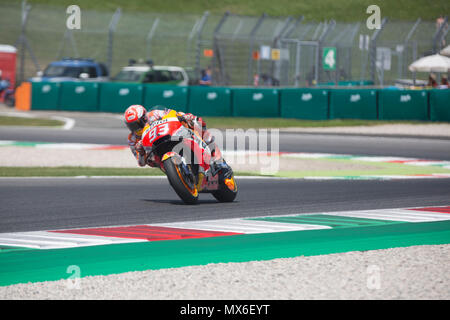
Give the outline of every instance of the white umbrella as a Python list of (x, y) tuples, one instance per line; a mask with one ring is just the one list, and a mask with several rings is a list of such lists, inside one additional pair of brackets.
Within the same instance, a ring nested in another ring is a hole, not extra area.
[(409, 70), (413, 72), (442, 72), (447, 73), (450, 69), (450, 58), (437, 54), (428, 56), (421, 58), (413, 63), (409, 66)]
[(440, 53), (442, 55), (446, 56), (450, 56), (450, 45), (448, 45), (448, 46), (441, 50)]

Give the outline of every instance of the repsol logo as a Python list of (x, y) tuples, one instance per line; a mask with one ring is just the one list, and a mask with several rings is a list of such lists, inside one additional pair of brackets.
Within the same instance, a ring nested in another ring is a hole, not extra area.
[(303, 93), (301, 99), (303, 101), (308, 101), (312, 99), (313, 97), (311, 93)]
[(361, 98), (360, 94), (352, 94), (350, 97), (350, 102), (356, 102), (361, 100)]
[(400, 98), (400, 102), (407, 102), (411, 100), (411, 96), (408, 94), (404, 95), (401, 95)]

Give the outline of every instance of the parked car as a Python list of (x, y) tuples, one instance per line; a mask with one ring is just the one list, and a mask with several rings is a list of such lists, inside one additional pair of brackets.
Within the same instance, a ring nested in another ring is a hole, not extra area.
[(160, 84), (168, 84), (184, 86), (189, 84), (189, 76), (184, 68), (175, 66), (154, 66), (151, 62), (145, 63), (140, 63), (136, 64), (132, 60), (129, 65), (123, 68), (116, 76), (112, 78), (112, 81), (121, 82), (147, 83)]
[(52, 81), (56, 82), (63, 81), (104, 81), (108, 80), (108, 75), (109, 75), (107, 67), (102, 63), (97, 62), (93, 59), (75, 58), (64, 58), (64, 59), (50, 63), (42, 73), (28, 80), (33, 82), (44, 81)]

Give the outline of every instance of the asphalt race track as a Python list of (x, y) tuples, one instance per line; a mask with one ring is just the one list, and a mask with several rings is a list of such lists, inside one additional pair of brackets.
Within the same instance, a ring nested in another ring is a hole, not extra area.
[[(210, 194), (201, 194), (198, 206), (185, 206), (169, 186), (168, 180), (164, 177), (148, 179), (119, 179), (103, 178), (99, 179), (43, 178), (0, 179), (0, 232), (30, 231), (37, 230), (182, 221), (303, 213), (328, 212), (334, 211), (439, 205), (447, 205), (450, 198), (450, 179), (423, 179), (384, 181), (321, 181), (269, 179), (238, 179), (239, 193), (235, 202), (228, 204), (219, 204)], [(288, 133), (280, 133), (280, 151), (293, 152), (311, 152), (410, 157), (441, 160), (450, 160), (450, 140), (437, 138), (397, 137), (375, 137), (343, 135)], [(76, 118), (76, 126), (71, 130), (36, 128), (0, 127), (0, 140), (91, 143), (125, 145), (127, 132), (118, 116), (103, 119), (94, 127), (89, 117), (83, 115)]]
[(86, 227), (159, 223), (168, 222), (217, 219), (284, 214), (328, 212), (343, 210), (356, 210), (441, 205), (447, 205), (450, 198), (450, 179), (375, 181), (318, 181), (296, 180), (248, 179), (238, 180), (239, 194), (234, 203), (220, 204), (209, 194), (201, 194), (199, 204), (192, 206), (184, 205), (171, 188), (166, 178), (150, 179), (89, 179), (46, 178), (42, 179), (0, 179), (1, 204), (0, 209), (0, 232), (30, 231)]

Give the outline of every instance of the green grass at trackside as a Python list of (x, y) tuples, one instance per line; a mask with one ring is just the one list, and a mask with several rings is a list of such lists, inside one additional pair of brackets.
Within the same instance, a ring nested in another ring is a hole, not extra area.
[(50, 119), (34, 118), (23, 117), (5, 116), (0, 116), (0, 126), (49, 126), (53, 127), (62, 126), (64, 125), (64, 122), (57, 120)]
[[(446, 0), (398, 0), (394, 1), (388, 0), (344, 0), (340, 1), (332, 0), (301, 1), (283, 0), (228, 0), (216, 1), (194, 0), (114, 0), (102, 1), (80, 0), (27, 0), (31, 4), (45, 4), (59, 6), (79, 5), (81, 9), (90, 9), (102, 11), (112, 11), (119, 7), (124, 11), (172, 13), (193, 13), (200, 14), (208, 10), (211, 14), (222, 14), (228, 11), (235, 14), (257, 16), (266, 13), (270, 16), (298, 16), (302, 15), (307, 19), (318, 20), (333, 19), (337, 21), (365, 21), (369, 15), (366, 12), (367, 7), (376, 4), (381, 8), (381, 15), (391, 19), (408, 20), (415, 20), (420, 17), (424, 20), (434, 20), (441, 15), (447, 15), (450, 11), (450, 2)], [(0, 2), (10, 2), (10, 0), (0, 0)]]
[(244, 129), (255, 128), (255, 129), (262, 128), (296, 128), (333, 127), (362, 126), (371, 126), (391, 124), (428, 124), (431, 122), (419, 121), (392, 121), (370, 120), (348, 119), (316, 120), (287, 119), (285, 118), (268, 118), (234, 117), (203, 117), (208, 127), (208, 128), (227, 129), (235, 129), (240, 128)]
[[(406, 175), (425, 175), (443, 173), (450, 174), (450, 169), (445, 169), (438, 166), (419, 166), (394, 163), (373, 162), (359, 161), (352, 161), (352, 163), (370, 166), (371, 168), (376, 167), (376, 169), (358, 170), (331, 170), (309, 171), (280, 171), (276, 176), (283, 177), (299, 178), (308, 177), (341, 177), (374, 175), (378, 176)], [(348, 160), (323, 159), (324, 161), (343, 162), (348, 161)]]

